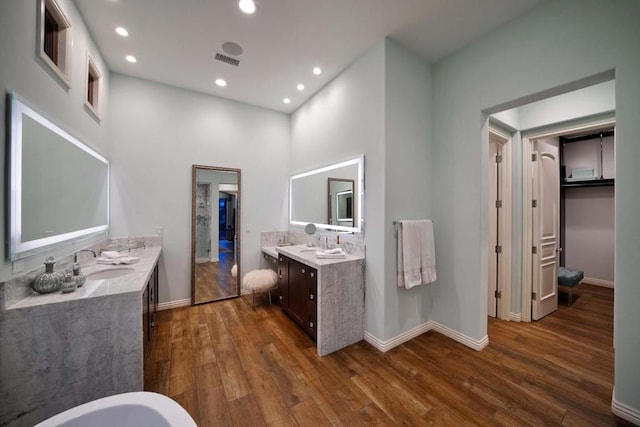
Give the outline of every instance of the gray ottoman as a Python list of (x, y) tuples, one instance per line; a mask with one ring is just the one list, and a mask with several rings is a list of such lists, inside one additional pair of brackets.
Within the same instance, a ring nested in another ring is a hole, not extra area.
[(563, 267), (558, 267), (558, 286), (569, 295), (568, 302), (570, 306), (573, 302), (573, 289), (581, 282), (584, 277), (584, 272), (579, 270)]

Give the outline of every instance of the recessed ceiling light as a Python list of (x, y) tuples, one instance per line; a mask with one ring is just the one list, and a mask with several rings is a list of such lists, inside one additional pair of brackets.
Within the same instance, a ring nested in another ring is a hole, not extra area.
[(284, 98), (283, 101), (285, 104), (288, 104), (292, 101), (288, 98)]
[(221, 86), (219, 87), (224, 87), (228, 84), (227, 83), (224, 79), (220, 78), (219, 78), (215, 80), (216, 85)]
[(132, 63), (136, 63), (137, 61), (137, 60), (134, 56), (130, 55), (127, 55), (125, 59), (129, 62)]
[(300, 84), (297, 85), (297, 90), (302, 91), (303, 91), (305, 87), (304, 85), (300, 83)]
[(121, 36), (126, 37), (129, 35), (128, 31), (123, 27), (116, 27), (115, 30), (116, 33)]
[(319, 67), (315, 67), (313, 70), (313, 74), (315, 75), (319, 75), (323, 72), (322, 71)]
[(238, 4), (241, 11), (247, 14), (252, 14), (255, 12), (256, 8), (255, 3), (251, 0), (240, 0)]

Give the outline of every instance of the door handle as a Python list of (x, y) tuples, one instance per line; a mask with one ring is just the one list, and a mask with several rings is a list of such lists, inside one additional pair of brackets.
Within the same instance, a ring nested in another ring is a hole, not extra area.
[(556, 252), (560, 253), (561, 252), (563, 251), (563, 248), (556, 248)]

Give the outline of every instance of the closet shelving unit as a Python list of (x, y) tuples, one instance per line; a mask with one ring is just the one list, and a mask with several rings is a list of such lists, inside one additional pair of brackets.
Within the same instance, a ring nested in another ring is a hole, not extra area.
[[(559, 137), (559, 157), (561, 168), (560, 199), (560, 248), (565, 248), (565, 189), (570, 188), (597, 187), (611, 187), (615, 186), (615, 178), (603, 178), (603, 138), (607, 137), (614, 136), (614, 129), (608, 129), (586, 135)], [(599, 172), (600, 176), (594, 179), (573, 181), (567, 181), (565, 177), (566, 175), (564, 148), (567, 143), (576, 143), (584, 141), (600, 139), (599, 164)], [(560, 265), (565, 266), (565, 251), (560, 251)]]

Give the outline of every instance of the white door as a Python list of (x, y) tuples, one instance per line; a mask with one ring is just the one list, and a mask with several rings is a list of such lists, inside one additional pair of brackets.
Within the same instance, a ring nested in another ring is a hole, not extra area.
[(533, 165), (533, 198), (536, 205), (533, 209), (533, 213), (532, 284), (532, 319), (537, 320), (557, 310), (557, 281), (559, 226), (559, 167), (557, 138), (545, 138), (533, 142), (533, 150), (535, 157)]
[(499, 211), (495, 201), (500, 200), (499, 188), (500, 163), (497, 160), (501, 150), (501, 144), (490, 138), (489, 149), (489, 231), (489, 264), (488, 269), (489, 273), (488, 282), (488, 315), (492, 317), (497, 317), (497, 302), (496, 293), (499, 289), (498, 284), (498, 273), (499, 254), (497, 248), (499, 244)]

